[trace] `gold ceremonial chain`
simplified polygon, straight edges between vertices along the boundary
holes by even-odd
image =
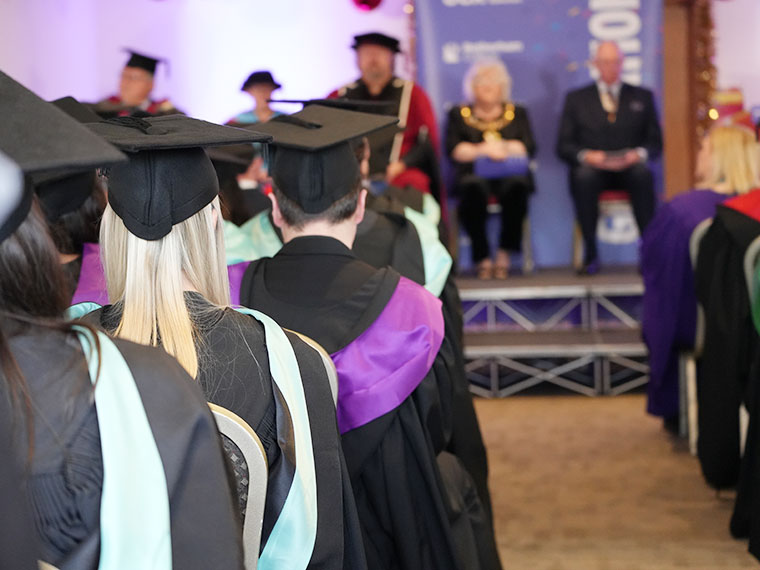
[[[502,138],[500,131],[514,120],[515,114],[515,106],[512,102],[505,105],[505,110],[502,116],[495,120],[491,121],[484,121],[475,117],[470,106],[463,106],[460,112],[466,124],[483,132],[483,141],[501,140]]]

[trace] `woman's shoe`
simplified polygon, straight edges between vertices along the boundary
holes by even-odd
[[[494,272],[493,265],[490,259],[485,259],[480,262],[477,266],[477,278],[483,280],[492,279]]]
[[[493,279],[507,279],[509,271],[510,265],[510,261],[509,254],[504,250],[499,249],[497,253],[495,265],[493,271]]]

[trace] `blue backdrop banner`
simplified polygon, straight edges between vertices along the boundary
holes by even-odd
[[[624,53],[623,81],[652,89],[659,100],[661,81],[662,2],[647,0],[415,0],[417,33],[418,79],[429,94],[444,131],[448,108],[464,100],[462,81],[470,64],[481,57],[499,57],[507,66],[513,81],[513,99],[527,107],[538,146],[536,178],[536,192],[531,199],[530,216],[534,258],[538,266],[568,265],[571,261],[574,214],[568,187],[567,168],[554,154],[565,92],[593,81],[594,70],[588,63],[599,41],[617,41]],[[602,263],[631,263],[637,260],[637,236],[633,219],[613,207],[609,213],[600,215],[600,255]]]

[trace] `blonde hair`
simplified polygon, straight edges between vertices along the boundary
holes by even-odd
[[[474,85],[479,76],[490,71],[496,74],[498,81],[502,88],[502,100],[505,104],[511,101],[512,79],[504,63],[500,59],[493,57],[476,60],[470,67],[466,73],[463,82],[463,91],[466,101],[470,102],[474,101]]]
[[[121,319],[115,332],[116,336],[141,344],[163,347],[166,352],[174,356],[193,378],[197,376],[199,365],[197,346],[197,327],[189,315],[184,297],[185,285],[183,277],[205,298],[218,307],[230,306],[229,284],[226,266],[222,223],[215,223],[213,210],[219,211],[219,201],[216,197],[213,202],[186,220],[172,227],[171,232],[159,240],[146,241],[131,233],[109,205],[104,212],[100,233],[101,252],[109,297],[112,303],[121,306]]]
[[[736,193],[743,194],[760,186],[760,147],[756,140],[755,134],[746,128],[735,126],[717,126],[710,130],[707,135],[711,145],[711,157],[708,172],[704,174],[704,179],[699,181],[702,185],[712,188],[720,186],[725,187]]]

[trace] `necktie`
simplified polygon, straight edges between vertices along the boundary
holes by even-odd
[[[602,90],[601,99],[602,105],[604,109],[607,113],[607,117],[609,122],[615,122],[618,104],[617,100],[611,88],[606,88]]]

